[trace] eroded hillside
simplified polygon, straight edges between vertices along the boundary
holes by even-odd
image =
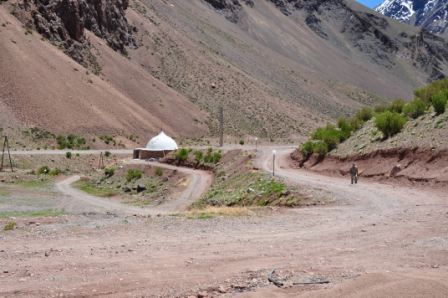
[[[336,0],[314,1],[234,0],[192,1],[170,0],[112,0],[104,2],[89,0],[65,1],[60,0],[40,1],[8,0],[0,6],[2,27],[0,27],[2,82],[1,107],[19,125],[36,126],[55,132],[138,134],[142,136],[163,128],[173,135],[192,137],[217,135],[217,107],[224,106],[225,134],[237,136],[256,135],[267,138],[302,138],[319,125],[343,114],[348,114],[364,105],[373,105],[387,98],[410,97],[414,88],[446,74],[447,44],[445,40],[384,18],[374,12],[350,2]],[[81,64],[69,60],[62,52]]]

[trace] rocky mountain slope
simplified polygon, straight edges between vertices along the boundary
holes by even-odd
[[[374,10],[389,17],[405,23],[421,27],[430,32],[437,34],[443,34],[448,37],[448,0],[386,0]]]
[[[225,133],[231,135],[256,135],[268,138],[302,138],[317,126],[342,114],[348,114],[364,105],[378,103],[382,98],[411,97],[412,90],[430,80],[445,76],[447,72],[448,44],[444,39],[385,18],[353,2],[338,0],[259,0],[196,0],[192,1],[174,0],[110,0],[106,1],[82,0],[71,1],[59,0],[9,0],[0,5],[0,67],[6,70],[0,74],[2,89],[0,107],[19,123],[38,126],[53,131],[100,133],[106,131],[147,134],[162,127],[172,134],[187,136],[214,135],[217,131],[217,112],[219,105],[224,107]],[[61,54],[61,49],[80,65]]]

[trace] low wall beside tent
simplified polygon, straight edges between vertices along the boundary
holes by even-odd
[[[152,138],[147,144],[145,148],[138,148],[134,149],[133,156],[134,159],[138,159],[145,160],[153,158],[163,158],[169,153],[173,151],[178,149],[177,143],[170,137],[166,135],[162,130],[158,135]]]

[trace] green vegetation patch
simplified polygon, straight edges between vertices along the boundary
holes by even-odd
[[[86,146],[86,142],[85,138],[72,134],[71,134],[67,136],[60,135],[56,138],[58,145],[58,149],[62,150],[65,149],[84,149],[82,150],[90,149]]]
[[[378,130],[382,132],[385,138],[388,138],[400,132],[407,121],[406,117],[398,113],[394,112],[386,111],[386,112],[379,114],[375,116],[375,125]]]
[[[29,217],[53,217],[60,216],[65,214],[65,211],[63,210],[48,209],[48,210],[27,211],[0,211],[0,218],[22,217],[28,218]]]
[[[9,231],[14,230],[17,225],[17,223],[13,221],[11,221],[7,223],[6,224],[3,229],[5,231]]]
[[[390,104],[377,106],[373,109],[368,107],[363,108],[356,113],[352,118],[346,118],[342,117],[338,119],[337,126],[329,124],[324,127],[320,127],[313,132],[310,140],[304,143],[300,148],[301,153],[306,161],[312,154],[317,154],[321,157],[325,155],[347,139],[355,132],[363,127],[368,120],[375,118],[375,125],[377,129],[383,133],[384,140],[400,132],[403,128],[409,118],[416,119],[427,113],[430,106],[432,106],[436,115],[441,115],[446,111],[448,100],[448,78],[437,81],[415,91],[415,99],[407,103],[401,99],[393,100]]]
[[[108,187],[102,186],[97,185],[91,181],[86,179],[81,179],[72,185],[84,192],[93,196],[102,197],[111,197],[118,194],[116,190]]]
[[[284,206],[291,207],[299,205],[300,198],[297,193],[290,192],[284,182],[271,177],[267,174],[258,172],[247,172],[249,173],[238,174],[216,184],[197,202],[192,206],[195,208],[203,208],[207,206],[227,207],[240,206]]]
[[[53,182],[52,180],[48,179],[37,179],[33,180],[25,180],[17,182],[17,186],[18,185],[25,188],[38,189],[42,189],[50,187]]]

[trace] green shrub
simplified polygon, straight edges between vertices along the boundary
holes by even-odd
[[[57,176],[61,174],[62,172],[59,168],[55,168],[55,169],[50,170],[49,175],[52,176]]]
[[[67,159],[71,159],[72,157],[72,152],[66,152],[66,154],[65,155]]]
[[[405,105],[406,104],[404,100],[400,99],[395,99],[397,100],[392,101],[387,110],[388,110],[392,112],[399,113],[399,114],[403,112],[403,109]]]
[[[18,224],[14,221],[11,221],[7,223],[6,224],[3,229],[5,231],[9,231],[15,229],[15,228],[17,225]]]
[[[412,101],[406,104],[403,108],[403,113],[409,117],[415,119],[424,114],[428,107],[428,104],[422,100],[418,98],[417,98]]]
[[[244,145],[245,144],[244,140],[241,139],[239,142],[240,145]]]
[[[222,156],[221,151],[217,150],[219,151],[215,151],[212,156],[212,163],[216,164],[221,160]]]
[[[438,93],[431,98],[431,103],[437,115],[443,114],[445,112],[448,99],[448,93],[447,91],[443,92],[442,91]]]
[[[85,139],[82,137],[71,134],[67,136],[64,136],[61,135],[56,138],[58,144],[58,148],[61,150],[66,149],[82,149],[83,147],[86,143]]]
[[[403,127],[407,120],[405,116],[403,116],[400,114],[388,111],[385,112],[377,115],[376,114],[375,120],[375,124],[378,130],[380,130],[383,134],[385,138],[388,138],[396,134],[401,131]]]
[[[343,117],[340,117],[338,120],[337,124],[340,131],[340,141],[342,142],[349,138],[350,137],[352,132],[352,128],[347,119]]]
[[[110,157],[111,156],[111,152],[109,151],[105,151],[104,155],[106,156],[104,157]]]
[[[446,78],[441,80],[435,81],[428,85],[422,88],[416,90],[414,93],[416,97],[421,99],[424,101],[429,103],[433,97],[441,91],[443,91],[448,90],[448,78]]]
[[[378,114],[378,113],[382,113],[386,111],[387,109],[388,111],[388,107],[386,105],[382,104],[382,105],[375,106],[374,108],[374,112]]]
[[[340,130],[336,129],[334,126],[329,124],[325,127],[322,128],[318,128],[313,134],[312,138],[315,140],[320,140],[326,143],[328,148],[330,151],[336,148],[343,138]]]
[[[302,145],[300,150],[301,150],[302,155],[306,158],[307,158],[313,153],[314,147],[314,142],[312,141],[308,141],[303,144]]]
[[[116,145],[116,141],[115,140],[112,136],[108,135],[103,135],[99,137],[105,144],[110,145],[108,144],[113,144],[114,146]]]
[[[182,149],[178,149],[175,153],[175,158],[179,163],[187,160],[189,155],[189,150],[186,148],[180,148]]]
[[[329,149],[327,144],[326,143],[322,141],[317,141],[319,142],[314,143],[313,148],[313,153],[318,154],[320,156],[324,156],[328,153]]]
[[[215,151],[214,152],[212,148],[208,148],[207,152],[206,153],[203,158],[203,160],[205,163],[209,163],[216,164],[221,160],[222,156],[221,150]]]
[[[194,158],[195,156],[195,160],[198,164],[199,163],[203,160],[204,156],[202,151],[198,150],[197,150],[193,152]]]
[[[363,123],[363,121],[362,121],[356,117],[353,117],[349,119],[349,123],[352,130],[352,131],[356,131],[360,129],[362,127]]]
[[[50,168],[47,166],[43,166],[38,169],[38,174],[41,175],[46,175],[50,173]]]
[[[104,171],[104,175],[108,178],[112,177],[115,173],[115,169],[111,167],[107,168],[105,168]]]
[[[126,178],[127,182],[131,182],[131,181],[140,179],[142,176],[142,171],[139,169],[130,169],[127,171]]]
[[[160,167],[155,167],[155,175],[160,177],[163,176],[163,169]]]
[[[364,107],[356,113],[355,117],[362,121],[363,122],[365,122],[369,120],[373,117],[373,111],[371,108],[365,107]]]

